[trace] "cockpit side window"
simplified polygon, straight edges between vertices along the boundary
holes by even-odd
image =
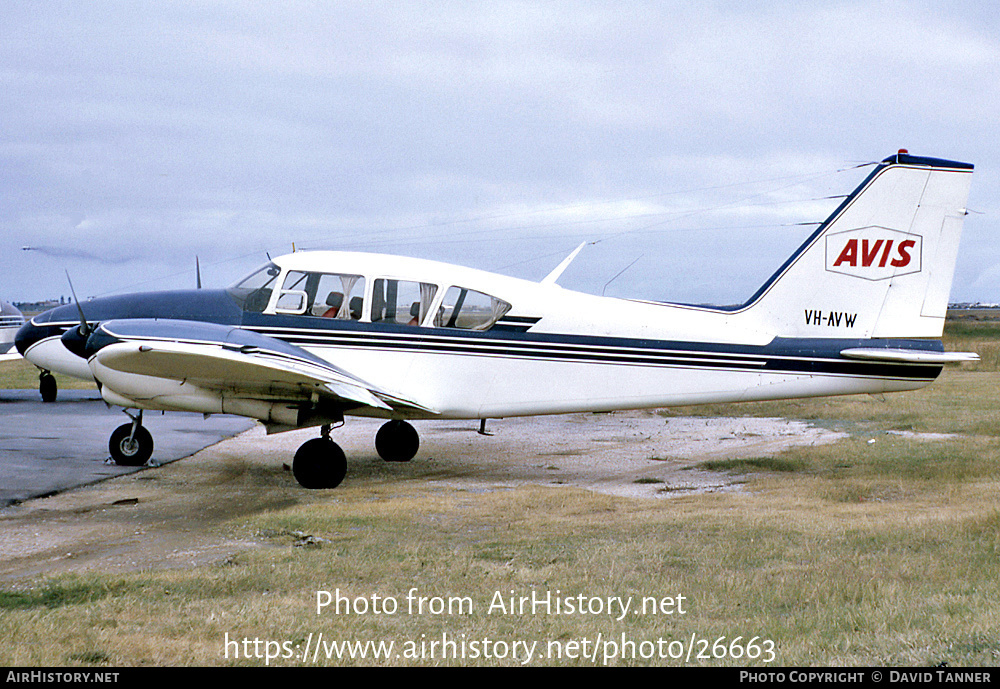
[[[359,320],[362,315],[365,283],[363,276],[297,271],[288,271],[275,306],[275,312],[285,314],[307,315],[345,320]]]
[[[437,291],[436,284],[380,278],[374,281],[371,321],[416,326],[424,323],[431,303]]]
[[[280,269],[274,263],[268,263],[226,290],[229,294],[244,311],[261,312],[266,308],[270,300],[276,279],[280,273]]]
[[[276,313],[285,314],[304,314],[315,297],[315,288],[311,294],[307,291],[309,274],[302,271],[289,271],[286,275],[274,308]]]
[[[470,289],[454,286],[446,292],[433,324],[437,327],[454,328],[477,331],[487,331],[505,314],[512,308],[511,304],[495,297]]]

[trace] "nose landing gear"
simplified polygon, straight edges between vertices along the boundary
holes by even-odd
[[[42,370],[39,375],[39,389],[43,402],[50,403],[56,400],[58,392],[58,386],[55,377],[48,371]]]
[[[141,466],[146,464],[153,452],[153,440],[149,431],[142,426],[142,412],[141,410],[134,416],[124,411],[133,420],[129,423],[123,424],[112,432],[109,442],[109,452],[115,463],[121,466]]]

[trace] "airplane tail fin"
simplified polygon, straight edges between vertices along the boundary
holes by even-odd
[[[941,337],[973,169],[971,164],[912,156],[902,151],[884,160],[737,313],[752,320],[752,328],[783,337],[907,338],[916,337]]]

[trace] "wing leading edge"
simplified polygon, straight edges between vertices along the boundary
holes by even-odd
[[[223,412],[242,413],[259,407],[236,404],[238,400],[298,405],[299,409],[315,406],[338,411],[367,407],[384,412],[434,414],[434,410],[372,385],[344,370],[330,364],[302,349],[276,339],[230,326],[186,321],[132,319],[103,323],[87,342],[87,350],[90,366],[106,400],[119,404],[118,400],[108,399],[113,393],[128,400],[156,400],[159,407],[172,407],[209,413]],[[244,413],[266,422],[275,420],[268,414]],[[197,408],[200,398],[208,408]],[[312,423],[282,424],[295,427]]]

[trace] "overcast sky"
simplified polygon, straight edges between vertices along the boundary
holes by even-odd
[[[80,296],[195,286],[195,255],[207,286],[224,286],[273,256],[297,247],[379,251],[446,260],[539,280],[581,241],[591,241],[560,282],[568,287],[617,296],[722,304],[744,301],[814,228],[838,203],[828,197],[851,192],[870,168],[855,167],[907,148],[911,153],[975,163],[976,169],[952,300],[1000,301],[1000,174],[1000,9],[995,2],[465,2],[4,1],[0,6],[0,299],[23,301],[68,295],[67,269]]]

